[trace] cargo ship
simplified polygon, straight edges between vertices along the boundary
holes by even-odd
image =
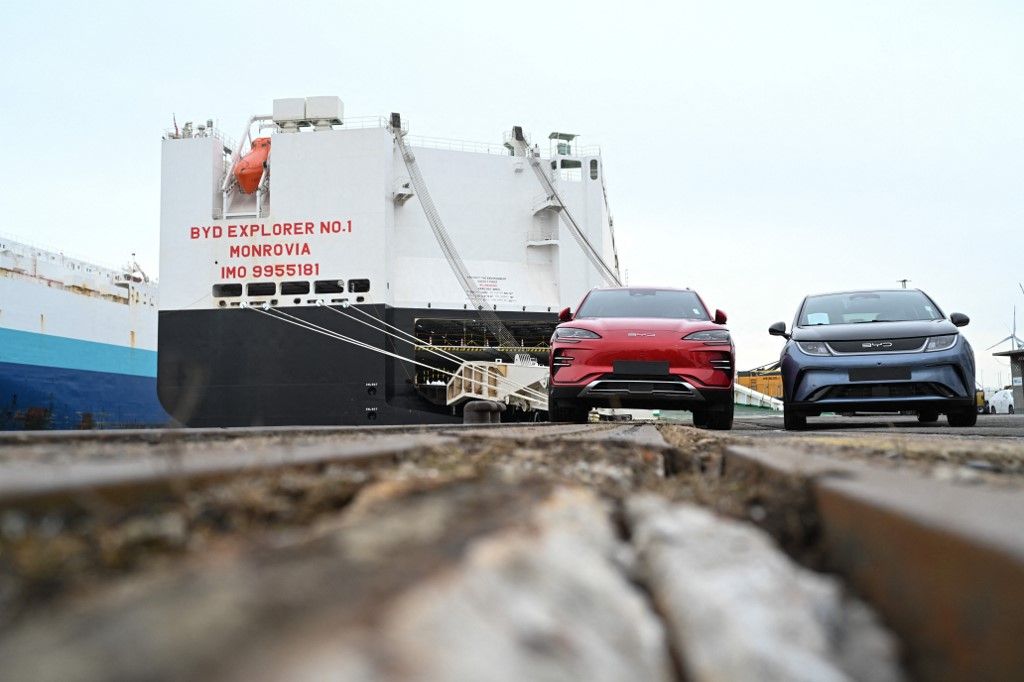
[[[157,287],[134,262],[121,269],[108,268],[0,236],[0,430],[117,428],[167,425],[171,419],[158,402],[156,390]]]
[[[250,117],[235,144],[208,125],[165,131],[162,142],[158,391],[161,403],[179,422],[190,426],[408,424],[458,420],[461,408],[446,399],[459,364],[482,359],[492,363],[546,364],[548,343],[560,309],[574,305],[594,286],[618,283],[618,261],[600,150],[582,147],[575,134],[553,132],[545,138],[546,151],[514,125],[494,145],[414,137],[400,116],[349,118],[338,97],[275,99],[272,113]],[[537,418],[527,412],[505,418]]]

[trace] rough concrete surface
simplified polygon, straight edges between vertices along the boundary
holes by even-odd
[[[817,553],[817,564],[841,575],[883,615],[905,645],[907,668],[920,680],[1019,679],[1024,663],[1019,634],[1024,628],[1024,531],[1019,520],[1024,517],[1024,497],[1016,486],[968,484],[915,474],[913,469],[872,466],[870,460],[829,458],[783,447],[759,448],[728,446],[721,470],[720,500],[731,498],[733,509],[760,509],[760,524],[798,554],[803,537]],[[794,500],[794,490],[805,510],[795,523],[787,518]]]
[[[375,628],[339,640],[327,630],[292,644],[292,652],[243,669],[236,679],[299,680],[345,679],[350,680],[494,681],[617,680],[671,680],[674,676],[662,626],[641,593],[626,577],[616,558],[624,549],[612,528],[605,504],[586,490],[561,488],[537,506],[528,523],[477,541],[467,552],[462,562],[432,579],[415,586],[378,616]]]
[[[0,507],[0,671],[7,680],[468,680],[581,680],[900,679],[892,641],[839,583],[799,567],[760,531],[686,504],[699,503],[756,522],[757,500],[714,479],[729,437],[695,429],[644,424],[512,425],[411,430],[408,440],[397,430],[296,430],[160,434],[19,439],[0,455],[0,469],[29,466],[56,476],[77,451],[91,475],[135,460],[201,462],[205,450],[243,466],[230,475],[165,485],[158,496],[94,497],[87,488],[52,500],[43,508],[9,500]],[[330,453],[377,451],[386,455],[389,442],[396,456],[335,461]],[[806,500],[776,487],[801,525]]]
[[[684,662],[687,679],[697,682],[746,680],[828,682],[852,679],[886,682],[903,679],[897,664],[896,643],[861,604],[844,596],[839,582],[799,567],[777,549],[766,534],[747,525],[728,520],[691,505],[673,504],[645,495],[627,501],[626,515],[638,556],[638,568],[666,621],[673,641]]]

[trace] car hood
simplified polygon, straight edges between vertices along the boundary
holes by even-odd
[[[849,341],[906,338],[933,336],[958,333],[958,329],[947,319],[918,321],[884,322],[820,325],[807,326],[793,328],[792,339],[802,341]]]
[[[564,323],[559,326],[584,328],[598,333],[627,332],[670,332],[683,334],[706,329],[724,329],[709,320],[692,320],[673,318],[577,318],[569,322]]]

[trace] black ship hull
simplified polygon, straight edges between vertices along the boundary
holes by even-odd
[[[444,404],[443,374],[244,308],[159,312],[157,388],[161,404],[181,425],[202,426],[424,424],[462,421],[459,411]],[[418,334],[428,344],[463,347],[477,343],[475,359],[501,357],[484,333],[472,340],[438,337],[457,327],[482,329],[477,311],[393,308],[382,305],[366,305],[357,307],[410,334]],[[409,344],[360,323],[361,315],[344,316],[326,307],[293,307],[280,310],[310,323],[433,367],[444,364],[431,355],[424,356]],[[497,317],[533,336],[523,346],[536,345],[557,323],[554,314],[499,312]],[[438,322],[437,331],[426,327],[424,320]],[[424,381],[424,372],[435,381]]]

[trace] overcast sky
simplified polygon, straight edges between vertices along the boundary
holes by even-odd
[[[772,321],[790,321],[803,294],[851,288],[896,286],[901,277],[929,292],[946,311],[963,311],[973,319],[965,331],[975,348],[986,384],[1008,383],[1009,369],[983,349],[1009,333],[1013,305],[1018,305],[1024,337],[1024,231],[1024,3],[879,1],[601,3],[597,2],[391,2],[18,3],[4,7],[0,32],[0,133],[0,200],[5,216],[0,232],[108,264],[119,264],[134,250],[145,269],[157,270],[160,136],[172,121],[213,119],[234,138],[250,114],[268,111],[273,98],[337,93],[351,116],[401,111],[414,134],[494,142],[516,122],[540,139],[553,129],[581,133],[585,144],[601,144],[622,260],[632,284],[689,285],[729,314],[742,369],[775,360],[782,342],[765,334]]]

